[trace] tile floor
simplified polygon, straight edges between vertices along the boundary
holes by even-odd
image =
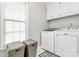
[[[38,46],[37,48],[37,52],[36,57],[40,57],[38,55],[45,51],[45,50],[40,47],[42,46]]]

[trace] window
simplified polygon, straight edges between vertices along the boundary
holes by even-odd
[[[5,19],[6,27],[6,44],[17,41],[21,41],[25,40],[25,22],[26,24],[25,17],[25,5],[26,4],[22,3],[21,3],[10,2],[6,3],[6,15]]]

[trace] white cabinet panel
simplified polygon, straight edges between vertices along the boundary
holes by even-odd
[[[47,36],[47,32],[42,32],[41,36],[42,40],[41,39],[42,47],[43,48],[47,50],[49,49],[49,40]]]
[[[78,56],[79,54],[79,32],[75,32],[74,34],[78,37],[78,42],[77,40],[78,44]]]
[[[57,2],[53,2],[52,4],[47,5],[47,20],[58,18],[68,16],[79,14],[79,3],[77,2],[59,2],[61,3]]]
[[[79,14],[79,2],[75,2],[75,14]]]
[[[55,53],[60,56],[77,56],[77,51],[78,53],[77,48],[77,36],[73,35],[74,36],[68,35],[60,35],[60,34],[55,37],[56,38],[55,41]]]
[[[63,2],[59,5],[62,5],[59,7],[61,7],[60,11],[61,10],[60,12],[61,16],[67,16],[75,14],[75,6],[76,8],[75,3],[71,2]]]
[[[55,18],[56,18],[60,15],[58,14],[59,12],[59,3],[57,2],[53,3],[51,5],[47,5],[47,20]]]
[[[48,36],[50,37],[49,42],[50,48],[49,46],[49,51],[53,53],[54,53],[54,48],[55,50],[54,46],[55,42],[54,44],[54,32],[49,32]]]
[[[42,31],[41,37],[42,47],[42,48],[51,52],[54,53],[54,35],[53,37],[54,33],[53,32],[47,31]]]

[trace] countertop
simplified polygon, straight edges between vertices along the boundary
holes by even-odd
[[[57,28],[49,28],[45,30],[42,31],[55,31],[60,29]]]
[[[72,29],[62,28],[49,28],[45,30],[42,31],[70,31],[68,32],[74,31],[79,32],[79,29],[74,29],[70,28]]]

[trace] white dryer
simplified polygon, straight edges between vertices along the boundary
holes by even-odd
[[[68,32],[64,31],[66,32],[62,31],[56,31],[55,34],[55,54],[59,55],[60,56],[67,57],[65,56],[69,57],[73,56],[77,56],[78,52],[77,45],[78,47],[78,36],[74,35],[74,32]]]

